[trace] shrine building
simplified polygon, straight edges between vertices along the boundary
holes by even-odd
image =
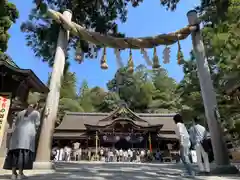
[[[53,136],[53,141],[65,146],[68,142],[79,142],[82,148],[95,148],[96,144],[100,147],[114,147],[118,149],[139,148],[137,149],[147,148],[151,145],[151,149],[167,150],[165,149],[178,150],[178,138],[175,132],[176,126],[173,120],[174,114],[159,114],[139,113],[135,113],[129,109],[126,105],[122,105],[117,109],[110,113],[90,113],[68,112],[64,115],[63,119],[60,125],[56,127]]]

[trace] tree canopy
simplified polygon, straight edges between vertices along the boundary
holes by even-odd
[[[138,6],[143,0],[110,0],[106,1],[96,0],[70,0],[66,1],[50,0],[36,0],[37,7],[33,8],[31,12],[27,21],[23,23],[21,28],[24,33],[25,31],[27,44],[42,61],[47,62],[51,67],[53,64],[54,54],[56,46],[60,25],[54,22],[43,14],[46,10],[48,6],[49,7],[57,11],[63,12],[63,10],[70,9],[73,15],[72,20],[77,23],[80,24],[86,28],[102,34],[109,34],[116,37],[121,37],[125,35],[119,32],[118,31],[118,24],[115,22],[118,20],[123,23],[127,20],[127,8],[129,3],[134,7]],[[77,50],[77,53],[84,53],[84,56],[89,57],[93,57],[92,51],[90,49],[90,45],[86,42],[78,37],[71,35],[70,40],[70,45],[69,50],[73,49]],[[100,48],[95,46],[94,51],[96,51]],[[68,66],[70,62],[69,59],[66,64]]]

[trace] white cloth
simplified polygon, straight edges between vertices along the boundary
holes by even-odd
[[[199,143],[197,143],[195,147],[196,148],[197,162],[198,166],[200,171],[205,172],[203,171],[207,172],[210,172],[210,165],[208,155],[204,150],[201,144]],[[202,161],[203,158],[203,163]]]
[[[39,127],[40,123],[40,114],[38,111],[34,110],[26,117],[25,116],[26,110],[22,110],[24,111],[19,112],[16,119],[15,123],[15,127],[11,137],[9,146],[9,150],[18,149],[27,149],[33,152],[35,152],[35,145],[36,143],[35,139],[38,127]]]
[[[59,155],[58,160],[61,161],[63,160],[64,156],[64,149],[62,147],[59,152]]]
[[[189,139],[190,137],[188,132],[187,129],[183,123],[177,123],[177,130],[176,130],[178,134],[180,140],[180,144],[182,145],[186,145],[190,146],[191,145],[190,143],[190,139]]]
[[[72,149],[69,147],[65,147],[64,150],[66,154],[66,161],[70,161],[71,157],[71,153]]]
[[[205,127],[201,126],[203,125],[197,124],[195,125],[193,125],[189,130],[190,138],[192,142],[199,143],[204,139],[205,135],[207,135]]]
[[[191,153],[192,161],[193,163],[197,163],[197,159],[196,150],[193,150],[189,153]]]
[[[123,150],[121,148],[119,151],[119,155],[122,156],[123,156]]]
[[[104,154],[104,150],[102,148],[100,151],[100,155],[103,156]]]
[[[80,144],[81,143],[77,142],[73,144],[73,149],[76,150],[80,148]]]

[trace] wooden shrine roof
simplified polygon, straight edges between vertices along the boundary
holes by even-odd
[[[36,92],[43,93],[47,93],[49,90],[47,86],[41,81],[31,69],[22,69],[17,66],[11,59],[7,58],[2,58],[2,55],[0,58],[0,67],[4,68],[11,72],[11,71],[16,75],[24,76],[24,78],[28,80],[30,88],[34,90]]]
[[[61,123],[58,127],[55,128],[55,130],[60,131],[65,130],[69,131],[70,130],[87,130],[88,127],[102,127],[110,125],[115,121],[126,118],[129,122],[130,121],[137,126],[142,127],[154,128],[158,127],[160,128],[162,132],[170,132],[174,131],[175,133],[176,126],[173,120],[173,116],[176,114],[161,114],[139,113],[133,113],[129,108],[125,107],[119,107],[119,108],[111,113],[90,113],[70,112],[66,112]]]

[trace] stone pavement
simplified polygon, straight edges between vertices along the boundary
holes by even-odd
[[[78,163],[74,163],[58,162],[56,165],[56,172],[51,171],[35,170],[30,171],[26,171],[26,175],[28,175],[29,179],[36,180],[91,180],[144,180],[142,179],[151,180],[173,180],[177,179],[182,180],[189,178],[183,178],[179,176],[183,168],[181,164],[153,164],[121,163],[86,163],[82,162]],[[210,176],[208,177],[198,176],[194,179],[199,180],[235,180],[240,179],[239,175],[230,177]],[[10,178],[10,172],[6,171],[0,170],[0,180],[5,180]]]

